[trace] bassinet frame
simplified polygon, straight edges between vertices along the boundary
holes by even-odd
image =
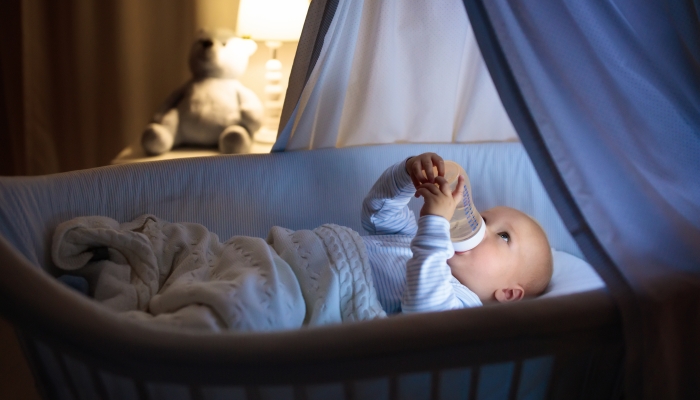
[[[511,305],[397,317],[383,320],[276,333],[256,334],[214,334],[197,336],[175,331],[165,332],[107,317],[91,303],[59,285],[20,256],[0,238],[0,253],[13,271],[9,278],[3,273],[0,299],[3,314],[19,327],[18,331],[43,396],[48,399],[86,398],[85,385],[91,383],[101,398],[119,398],[107,387],[101,374],[108,373],[124,377],[141,399],[161,398],[147,386],[174,384],[186,388],[187,398],[198,399],[206,398],[202,391],[206,387],[243,387],[248,399],[261,398],[261,388],[283,385],[294,387],[294,399],[308,398],[307,386],[331,383],[342,384],[343,399],[356,399],[354,385],[359,381],[378,378],[387,380],[389,400],[399,398],[401,376],[426,372],[430,376],[427,389],[431,399],[446,398],[445,393],[440,393],[440,380],[446,371],[457,368],[471,368],[471,382],[479,382],[479,366],[514,361],[508,398],[516,399],[521,381],[523,360],[541,356],[555,356],[547,399],[593,398],[614,398],[620,393],[622,350],[619,316],[609,295],[602,290]],[[90,382],[80,381],[77,363],[88,372]],[[476,399],[480,386],[471,384],[469,399]]]

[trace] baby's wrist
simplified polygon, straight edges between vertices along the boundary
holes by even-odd
[[[409,169],[409,165],[410,161],[416,156],[409,156],[404,162],[404,171],[408,174],[410,175]]]
[[[438,211],[422,208],[420,212],[421,217],[425,216],[429,216],[440,217],[448,221],[450,220],[451,216],[448,217],[446,214]]]
[[[405,190],[412,187],[415,191],[415,187],[408,171],[407,171],[405,162],[403,163],[397,163],[394,167],[394,178],[397,186],[403,190]]]

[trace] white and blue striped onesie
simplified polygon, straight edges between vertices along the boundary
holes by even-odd
[[[483,305],[478,296],[455,278],[446,262],[455,253],[449,235],[449,223],[444,217],[429,215],[421,217],[416,225],[415,214],[408,208],[408,203],[415,193],[415,189],[402,161],[387,169],[376,182],[363,202],[362,213],[362,226],[372,235],[362,237],[366,247],[379,300],[387,314],[437,311]]]

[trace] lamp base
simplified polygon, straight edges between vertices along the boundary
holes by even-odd
[[[276,50],[281,46],[281,42],[277,41],[267,41],[266,44],[271,50],[271,58],[265,63],[265,74],[266,84],[264,90],[264,114],[262,127],[255,135],[254,140],[261,143],[275,143],[277,136],[277,131],[283,106],[283,88],[281,84],[282,76],[282,67],[281,63],[276,57]]]

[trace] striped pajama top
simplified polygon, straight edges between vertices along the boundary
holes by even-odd
[[[454,277],[446,261],[455,254],[449,234],[449,222],[443,217],[430,215],[422,216],[417,222],[414,214],[408,207],[408,203],[415,193],[415,189],[402,161],[387,169],[380,177],[364,200],[362,210],[362,226],[371,236],[362,236],[373,272],[373,279],[380,303],[387,314],[437,311],[483,305],[478,296]]]

